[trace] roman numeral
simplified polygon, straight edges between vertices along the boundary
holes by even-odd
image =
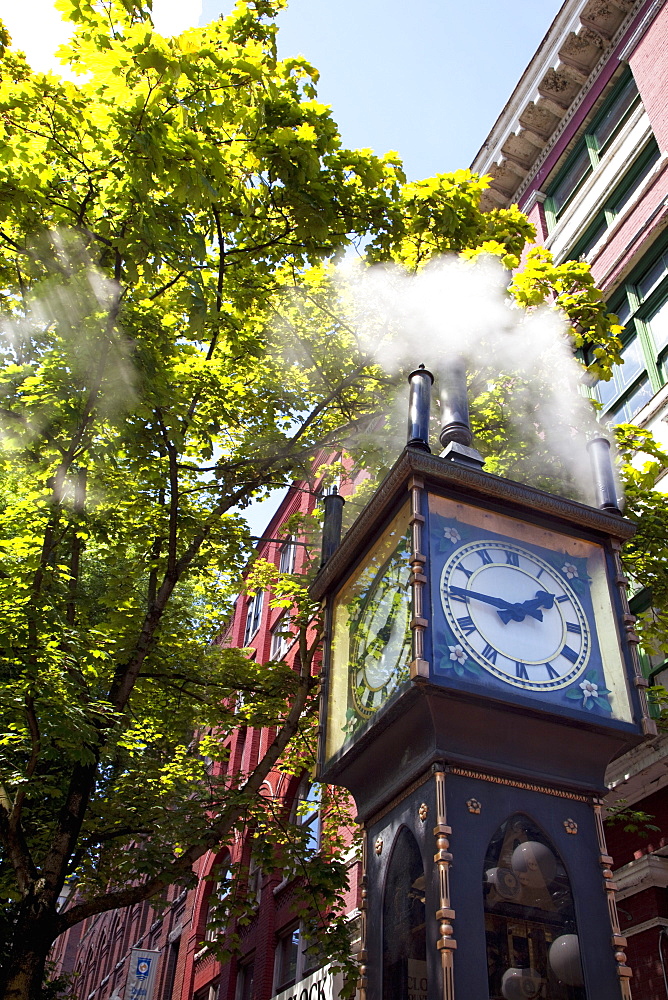
[[[493,564],[493,560],[491,558],[489,554],[485,549],[477,550],[483,564]]]
[[[556,597],[556,602],[561,603],[568,601],[569,599],[567,595],[564,595]]]
[[[559,677],[558,672],[554,669],[550,663],[546,663],[542,665],[544,665],[548,673],[548,679],[555,679]]]
[[[536,579],[540,579],[541,575],[543,574],[544,570],[542,567],[536,575]]]
[[[578,661],[578,654],[572,649],[566,645],[561,649],[561,654],[569,661],[574,664]]]
[[[463,572],[466,576],[469,580],[472,575],[473,571],[467,569],[462,565],[460,564],[457,568]]]
[[[517,678],[525,679],[528,680],[528,674],[526,669],[526,665],[522,662],[516,661],[515,665],[516,667],[516,674]]]
[[[580,635],[582,631],[579,623],[575,623],[567,622],[566,627],[567,631],[573,633]]]
[[[519,554],[511,551],[506,551],[506,564],[514,566],[519,568]]]
[[[486,644],[486,645],[482,652],[483,657],[493,664],[496,664],[497,654],[497,650],[493,648],[490,644]]]
[[[476,631],[476,627],[470,615],[457,619],[458,624],[467,636]]]

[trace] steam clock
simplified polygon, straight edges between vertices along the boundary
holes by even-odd
[[[607,762],[653,731],[637,660],[618,550],[634,529],[618,512],[605,440],[591,445],[601,508],[591,507],[483,472],[481,457],[472,449],[462,372],[451,371],[444,390],[444,454],[433,457],[427,443],[430,374],[422,368],[412,375],[408,446],[337,549],[332,549],[312,587],[313,596],[326,602],[328,624],[321,724],[320,780],[348,787],[355,799],[366,842],[360,989],[365,1000],[608,1000],[632,996],[603,830],[601,797]]]

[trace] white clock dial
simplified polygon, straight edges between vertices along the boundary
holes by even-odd
[[[410,629],[410,602],[408,588],[409,567],[406,559],[395,555],[381,571],[372,586],[355,624],[351,645],[350,680],[353,704],[357,713],[365,718],[371,716],[390,695],[407,673],[406,666],[410,657],[411,636]]]
[[[561,572],[530,550],[511,542],[484,539],[460,546],[447,561],[441,577],[441,597],[445,615],[461,649],[457,655],[470,657],[500,680],[518,687],[534,690],[548,690],[565,687],[583,672],[588,662],[591,648],[591,630],[583,606],[568,579],[577,572],[564,555],[564,567]]]

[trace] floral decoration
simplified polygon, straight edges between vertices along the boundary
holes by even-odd
[[[455,637],[451,635],[452,645],[437,645],[435,650],[437,667],[441,672],[448,672],[452,670],[459,677],[463,677],[468,674],[479,676],[483,673],[482,668],[470,658],[466,650],[457,642]]]
[[[569,689],[566,693],[566,698],[573,701],[581,701],[581,706],[589,711],[597,709],[610,714],[612,710],[609,700],[610,691],[598,677],[596,670],[590,670],[581,682]]]
[[[563,825],[567,834],[573,835],[577,835],[578,828],[577,824],[572,818],[568,818],[563,821]]]
[[[451,527],[447,527],[443,529],[443,534],[446,539],[453,543],[461,542],[461,536],[457,529]]]
[[[466,804],[469,812],[476,815],[480,814],[482,806],[481,802],[475,798],[472,798],[468,800],[467,799]]]
[[[461,666],[466,662],[467,656],[464,650],[461,645],[458,644],[453,646],[449,646],[448,648],[450,652],[450,659],[458,662]]]
[[[570,580],[578,577],[578,569],[574,564],[570,562],[565,562],[560,571]]]

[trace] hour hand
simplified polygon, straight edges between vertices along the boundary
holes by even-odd
[[[521,605],[513,604],[507,601],[467,589],[451,586],[449,589],[450,594],[455,597],[460,597],[467,600],[470,598],[489,604],[497,609],[500,616],[504,624],[511,620],[522,621],[526,614]]]
[[[539,621],[543,621],[543,616],[541,608],[548,610],[554,606],[554,595],[545,591],[537,591],[535,597],[513,606],[518,612],[522,614],[522,618],[513,620],[522,620],[527,614]],[[498,611],[505,624],[509,621],[512,616],[507,612]]]

